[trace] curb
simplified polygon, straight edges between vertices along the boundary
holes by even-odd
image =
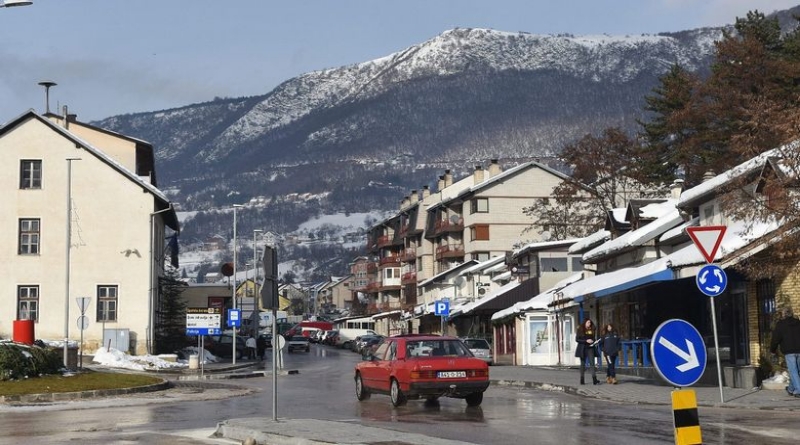
[[[127,388],[109,389],[93,390],[76,392],[56,393],[27,394],[23,395],[0,396],[0,402],[6,403],[13,402],[32,403],[53,402],[70,401],[129,394],[160,391],[168,389],[171,385],[169,381],[162,379],[161,383],[137,387]]]

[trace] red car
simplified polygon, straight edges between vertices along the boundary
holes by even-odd
[[[489,387],[489,369],[486,362],[475,357],[459,338],[434,335],[408,334],[389,337],[383,340],[374,352],[366,356],[364,361],[358,363],[355,368],[355,376],[356,396],[358,400],[368,399],[372,393],[389,394],[393,406],[401,406],[409,399],[424,398],[429,401],[434,401],[441,397],[464,398],[469,406],[478,406],[482,403],[484,391]]]

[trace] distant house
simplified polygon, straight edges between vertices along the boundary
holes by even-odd
[[[214,235],[209,237],[203,241],[203,250],[206,251],[225,250],[228,244],[228,240],[220,235]]]

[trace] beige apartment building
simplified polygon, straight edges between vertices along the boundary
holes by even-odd
[[[84,314],[83,344],[85,351],[92,352],[108,338],[119,349],[139,354],[155,351],[154,334],[159,321],[155,315],[160,304],[159,281],[170,258],[168,240],[179,228],[175,212],[167,197],[157,187],[152,146],[146,142],[80,123],[74,118],[28,111],[0,127],[0,149],[8,160],[0,176],[0,186],[5,193],[5,207],[0,220],[3,235],[0,239],[0,314],[0,337],[12,338],[14,320],[34,320],[35,339],[62,340],[66,337],[76,342],[82,337],[77,320],[82,314],[75,299],[85,296],[90,302]]]
[[[487,168],[477,165],[472,173],[455,182],[449,169],[439,177],[435,193],[426,186],[403,199],[399,213],[373,226],[368,234],[368,249],[378,270],[376,280],[356,290],[368,295],[375,304],[376,312],[399,309],[412,313],[431,304],[441,293],[442,287],[419,286],[468,261],[482,262],[505,254],[517,246],[541,239],[537,230],[524,231],[537,222],[523,212],[523,208],[532,205],[536,199],[550,196],[554,187],[564,181],[565,175],[537,162],[528,162],[503,170],[498,160],[491,160]],[[461,291],[467,294],[453,297],[475,297],[473,286],[467,286]]]

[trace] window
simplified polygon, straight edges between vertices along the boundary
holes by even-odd
[[[490,258],[490,253],[488,252],[476,252],[474,253],[473,254],[473,259],[474,259],[480,262],[488,261]]]
[[[583,265],[581,261],[581,257],[571,257],[571,271],[577,272],[578,271],[582,271],[583,269]]]
[[[471,234],[471,240],[475,241],[476,240],[489,240],[489,224],[484,224],[482,225],[476,225],[470,228]]]
[[[97,321],[100,322],[104,321],[107,322],[117,320],[118,301],[118,286],[110,285],[101,285],[97,287],[97,298],[98,302],[97,309]]]
[[[20,166],[20,189],[41,189],[42,169],[41,160],[22,160]]]
[[[39,286],[22,285],[24,286],[18,286],[18,311],[17,318],[21,320],[38,320],[39,304]]]
[[[26,255],[30,255],[39,254],[40,219],[19,219],[19,254]]]
[[[488,198],[476,198],[471,201],[471,213],[489,213]]]
[[[568,271],[568,263],[567,258],[563,257],[559,258],[541,258],[541,273],[560,272],[564,272]]]

